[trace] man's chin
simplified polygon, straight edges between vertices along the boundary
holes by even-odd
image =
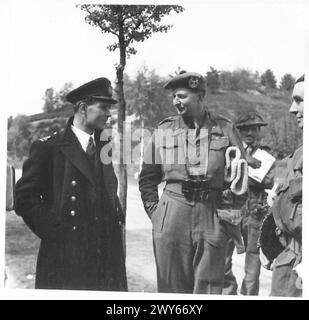
[[[303,118],[297,121],[298,123],[298,127],[301,129],[303,129]]]
[[[106,123],[102,124],[100,124],[96,125],[94,129],[97,130],[104,130],[102,129],[106,128]]]
[[[183,108],[181,109],[177,108],[177,111],[179,115],[185,115],[187,112],[187,108]]]

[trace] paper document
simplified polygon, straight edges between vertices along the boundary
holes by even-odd
[[[252,156],[253,157],[261,161],[261,167],[255,169],[249,166],[248,169],[248,175],[253,179],[261,183],[269,171],[276,159],[270,154],[267,152],[261,149],[257,149]]]

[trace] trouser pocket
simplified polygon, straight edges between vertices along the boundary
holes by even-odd
[[[164,223],[168,207],[168,201],[165,195],[166,194],[163,194],[159,201],[156,209],[153,213],[151,217],[152,224],[153,228],[154,231],[158,232],[162,232],[164,225]]]

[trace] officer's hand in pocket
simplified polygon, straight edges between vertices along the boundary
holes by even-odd
[[[155,212],[157,208],[158,204],[159,203],[152,203],[152,205],[148,208],[147,213],[150,219],[152,219],[153,215]]]

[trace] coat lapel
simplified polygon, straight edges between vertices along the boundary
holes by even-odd
[[[89,181],[93,184],[95,183],[93,173],[91,169],[89,161],[86,154],[82,148],[77,138],[70,128],[70,124],[69,123],[63,138],[60,144],[60,149],[69,160],[83,175],[87,177]]]
[[[100,159],[100,161],[102,165],[102,171],[104,183],[107,193],[108,193],[113,205],[117,195],[117,179],[115,175],[114,170],[112,163],[104,164]],[[104,134],[104,131],[98,130],[96,130],[94,136],[96,145],[97,145],[100,151],[101,151],[104,146],[110,142],[110,140],[106,136],[102,137],[101,134]],[[100,157],[100,152],[99,154],[99,159]]]

